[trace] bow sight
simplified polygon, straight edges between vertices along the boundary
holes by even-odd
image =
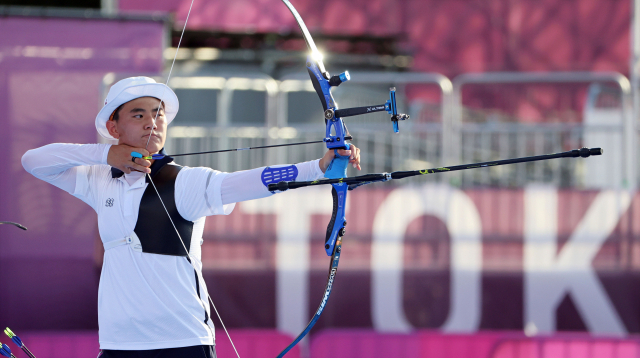
[[[325,109],[325,120],[334,120],[335,116],[339,118],[372,113],[383,111],[387,111],[391,116],[391,120],[393,124],[394,133],[399,133],[399,128],[398,121],[409,119],[410,116],[406,114],[397,113],[396,96],[396,87],[390,87],[390,99],[383,104],[370,106],[341,109]],[[340,75],[340,77],[346,74],[347,80],[350,79],[348,71]],[[333,79],[338,76],[334,76],[329,81],[330,84]],[[338,86],[338,84],[333,86]]]
[[[338,109],[331,92],[331,87],[336,87],[345,82],[350,81],[350,73],[347,71],[339,75],[331,76],[325,69],[324,73],[320,70],[322,61],[315,60],[316,56],[312,54],[307,57],[306,65],[314,88],[318,95],[323,106],[326,125],[326,135],[324,139],[329,149],[346,149],[345,138],[348,134],[347,126],[341,121],[342,117],[346,117],[373,113],[377,112],[386,111],[390,114],[393,125],[394,132],[399,133],[398,121],[408,119],[410,115],[397,113],[396,91],[395,87],[390,88],[389,100],[382,104],[370,106]]]

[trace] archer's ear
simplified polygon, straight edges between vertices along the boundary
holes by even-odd
[[[108,120],[106,123],[106,127],[110,135],[116,139],[119,139],[120,134],[119,133],[117,129],[117,123],[113,120]]]

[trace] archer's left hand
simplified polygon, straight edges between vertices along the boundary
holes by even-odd
[[[349,162],[352,166],[358,170],[361,170],[360,161],[360,149],[351,143],[350,150],[339,149],[338,152],[341,156],[349,156]],[[334,150],[332,149],[327,151],[321,160],[320,159],[319,166],[324,173],[335,156]]]

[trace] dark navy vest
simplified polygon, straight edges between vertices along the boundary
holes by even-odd
[[[189,250],[194,223],[183,218],[178,212],[175,201],[175,182],[178,174],[182,167],[173,163],[165,163],[156,173],[152,173],[152,177],[156,190],[146,177],[148,184],[141,200],[137,222],[134,231],[140,240],[143,252],[157,254],[179,256],[188,256],[185,247]],[[163,202],[175,227],[175,230],[165,211],[162,202]],[[161,202],[158,197],[158,192],[163,201]],[[177,228],[180,238],[176,233]]]
[[[134,231],[140,240],[143,252],[156,254],[188,257],[185,247],[190,250],[192,232],[194,223],[183,218],[178,212],[175,201],[175,182],[178,174],[183,167],[172,162],[174,158],[167,157],[155,161],[151,166],[151,176],[158,191],[145,175],[147,186],[141,200],[139,210],[137,222]],[[120,177],[123,173],[119,170],[112,167],[112,177]],[[163,206],[162,201],[176,227],[175,230]],[[158,198],[158,192],[162,200]],[[180,235],[176,234],[176,229]]]

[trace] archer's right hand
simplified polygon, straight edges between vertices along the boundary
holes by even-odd
[[[122,144],[117,145],[112,145],[110,148],[107,161],[109,165],[118,169],[127,174],[131,173],[131,171],[137,171],[145,173],[150,173],[151,161],[140,158],[132,158],[131,152],[137,152],[145,156],[149,156],[149,152],[143,148],[138,148]]]

